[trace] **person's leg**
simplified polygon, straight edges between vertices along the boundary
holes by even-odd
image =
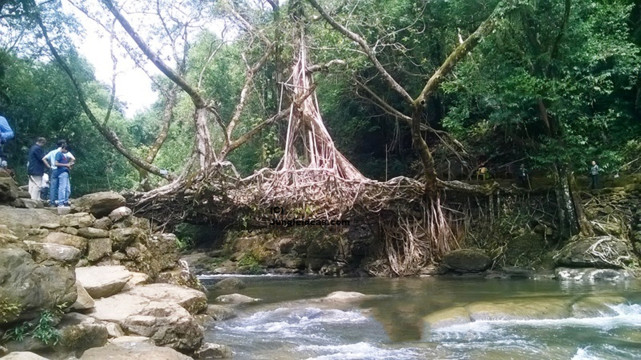
[[[67,195],[68,197],[67,190],[68,188],[69,174],[65,172],[62,173],[58,175],[58,206],[62,206],[68,200]]]
[[[68,176],[66,184],[66,194],[65,205],[69,206],[70,204],[70,196],[71,192],[70,177],[68,173],[67,174]]]
[[[40,200],[40,191],[42,184],[42,176],[29,175],[29,190],[30,196],[32,200]]]
[[[55,176],[55,171],[51,171],[50,181],[49,202],[52,206],[56,206],[57,205],[58,193],[58,178],[59,177]]]

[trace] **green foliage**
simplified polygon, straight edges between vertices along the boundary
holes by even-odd
[[[12,300],[3,295],[0,295],[0,319],[12,319],[18,316],[22,309],[20,302]]]
[[[8,330],[3,334],[2,341],[23,341],[26,336],[30,336],[33,338],[38,340],[47,345],[56,345],[60,339],[60,332],[55,327],[59,321],[59,318],[61,314],[59,307],[54,310],[45,310],[41,312],[39,317],[32,321],[23,323]]]
[[[246,253],[238,260],[238,266],[245,272],[252,274],[258,274],[263,272],[262,268],[260,264],[260,257],[255,250],[250,252]]]

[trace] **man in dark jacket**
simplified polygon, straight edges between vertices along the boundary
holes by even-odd
[[[29,150],[27,175],[28,173],[29,180],[29,192],[32,200],[41,200],[40,193],[42,185],[42,180],[45,169],[45,165],[42,159],[45,155],[42,147],[46,144],[46,139],[42,137],[39,137],[34,145]]]

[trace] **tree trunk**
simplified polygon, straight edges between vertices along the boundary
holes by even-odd
[[[216,161],[216,156],[214,153],[208,125],[208,110],[205,108],[196,108],[194,115],[194,119],[196,135],[195,142],[197,154],[198,152],[199,163],[201,170],[207,169],[209,165]]]

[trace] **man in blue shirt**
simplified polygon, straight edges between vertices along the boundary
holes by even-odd
[[[56,175],[56,171],[57,167],[55,164],[55,156],[60,152],[63,145],[67,145],[65,140],[59,140],[57,143],[57,148],[51,151],[45,155],[42,159],[44,162],[46,167],[51,170],[49,180],[49,204],[56,207],[57,203],[59,189],[58,184],[58,179]],[[71,158],[72,162],[75,161],[75,157],[70,153],[72,152],[67,151],[67,156]]]
[[[29,149],[27,172],[29,179],[29,192],[32,200],[40,200],[40,192],[42,185],[42,178],[45,171],[45,164],[42,159],[44,155],[43,147],[47,140],[43,137],[39,137],[34,145]]]
[[[69,206],[70,190],[71,192],[69,177],[69,171],[75,162],[72,159],[68,154],[67,145],[63,144],[60,149],[61,150],[55,154],[55,166],[57,167],[54,172],[58,180],[58,207]]]
[[[7,166],[6,162],[6,158],[3,152],[3,147],[5,142],[13,138],[15,134],[9,125],[7,119],[0,115],[0,168],[6,168]]]

